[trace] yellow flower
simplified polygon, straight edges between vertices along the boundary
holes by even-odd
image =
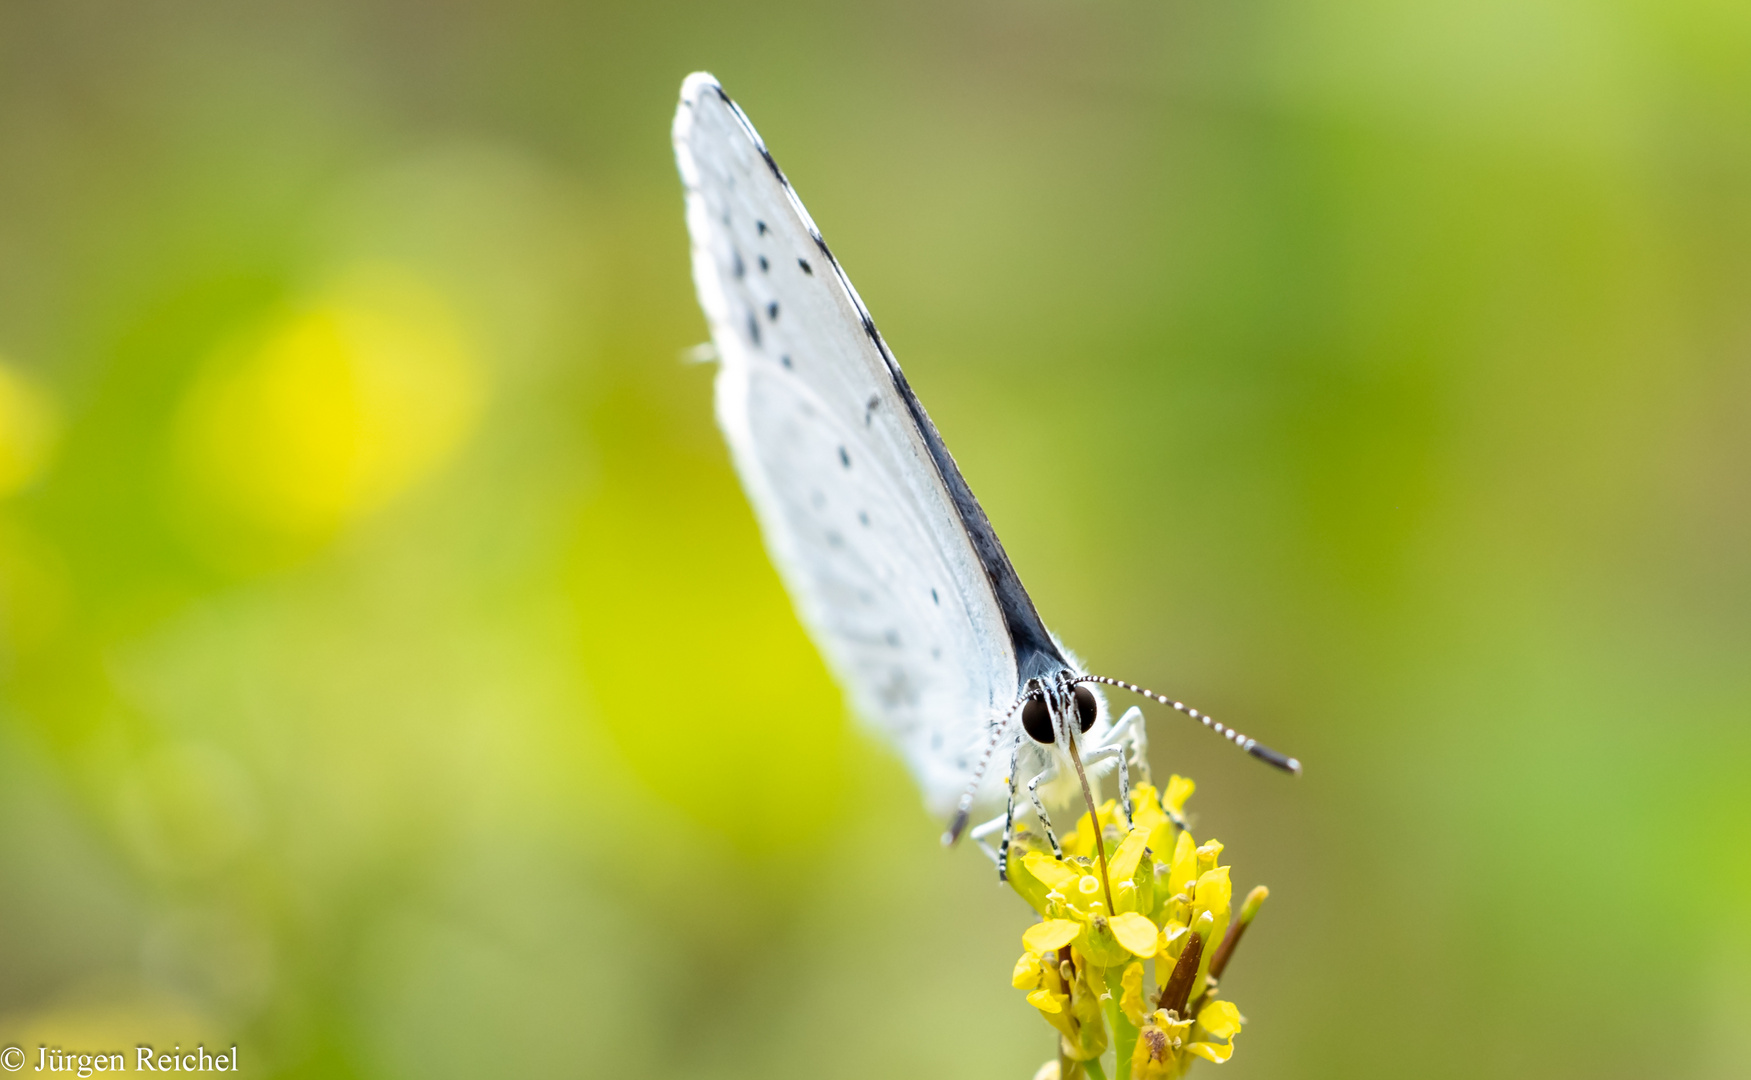
[[[1172,1080],[1183,1075],[1197,1057],[1217,1063],[1226,1062],[1233,1053],[1232,1039],[1240,1030],[1242,1019],[1233,1003],[1218,1000],[1205,1006],[1194,1021],[1180,1019],[1177,1014],[1168,1010],[1158,1010],[1143,1024],[1130,1059],[1132,1080]]]
[[[1133,790],[1133,809],[1132,826],[1144,830],[1147,847],[1158,853],[1170,851],[1176,827],[1165,810],[1155,788],[1147,783],[1139,783]],[[1173,781],[1182,779],[1176,776]]]
[[[1198,1014],[1191,1039],[1186,1046],[1187,1052],[1217,1063],[1227,1062],[1232,1053],[1232,1039],[1240,1031],[1243,1019],[1235,1005],[1227,1000],[1216,1000],[1205,1006]]]
[[[1122,1067],[1112,1080],[1172,1080],[1183,1075],[1194,1060],[1227,1061],[1243,1019],[1233,1003],[1217,998],[1217,982],[1238,939],[1267,893],[1255,888],[1237,921],[1233,918],[1230,867],[1219,863],[1225,847],[1213,839],[1200,844],[1177,824],[1195,785],[1174,775],[1162,794],[1146,782],[1137,785],[1128,828],[1115,801],[1104,802],[1095,818],[1085,813],[1063,843],[1064,857],[1055,857],[1039,838],[1025,829],[1017,831],[1009,865],[1011,885],[1042,918],[1023,933],[1024,952],[1012,970],[1012,984],[1058,1033],[1062,1058],[1070,1062],[1092,1062],[1111,1044]],[[1095,850],[1097,820],[1106,854],[1113,911],[1109,911]]]
[[[1028,928],[1023,937],[1024,953],[1012,970],[1012,986],[1028,991],[1027,1000],[1059,1033],[1062,1053],[1076,1061],[1098,1057],[1108,1045],[1105,1026],[1101,1021],[1097,978],[1085,954],[1080,956],[1070,945],[1090,931],[1090,921],[1070,918],[1049,918]]]
[[[1168,1080],[1183,1073],[1185,1061],[1182,1051],[1191,1024],[1164,1010],[1157,1010],[1143,1026],[1131,1057],[1131,1074],[1134,1080]]]
[[[1038,908],[1047,918],[1024,933],[1024,947],[1036,953],[1072,944],[1088,962],[1102,969],[1127,963],[1133,956],[1147,959],[1156,953],[1159,931],[1149,918],[1135,910],[1145,893],[1138,886],[1139,867],[1146,848],[1142,829],[1134,829],[1119,844],[1107,870],[1114,880],[1115,904],[1123,909],[1116,916],[1107,912],[1098,865],[1081,856],[1060,860],[1041,850],[1029,850],[1020,861],[1029,882],[1037,882],[1048,890]],[[1019,880],[1015,887],[1027,898],[1033,890],[1030,884],[1026,892]],[[1122,871],[1130,871],[1132,878],[1120,878]]]
[[[1166,811],[1170,816],[1183,818],[1185,804],[1195,790],[1195,783],[1190,779],[1176,775],[1171,775],[1166,789],[1162,792],[1161,801]]]
[[[1066,854],[1091,858],[1095,857],[1094,840],[1095,827],[1089,816],[1085,813],[1079,821],[1076,829],[1061,842]],[[1121,836],[1127,828],[1120,818],[1117,800],[1109,799],[1100,806],[1100,825],[1104,839],[1115,831]]]

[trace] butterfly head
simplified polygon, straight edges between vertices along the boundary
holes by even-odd
[[[1037,681],[1028,693],[1021,711],[1021,724],[1029,738],[1042,745],[1066,745],[1073,736],[1070,728],[1074,725],[1076,737],[1088,733],[1099,717],[1099,704],[1095,695],[1087,686],[1059,684],[1048,686]]]
[[[1027,684],[1021,718],[1024,731],[1036,743],[1052,746],[1066,754],[1079,784],[1091,821],[1099,822],[1098,811],[1079,750],[1080,737],[1093,728],[1100,715],[1099,701],[1089,687],[1076,682],[1073,672],[1063,671],[1055,680],[1033,679]],[[1114,911],[1103,843],[1097,842],[1095,846],[1108,911]]]

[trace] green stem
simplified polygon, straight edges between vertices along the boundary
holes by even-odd
[[[1106,1010],[1110,1027],[1113,1033],[1113,1042],[1115,1053],[1115,1073],[1121,1076],[1127,1075],[1128,1068],[1139,1034],[1139,1029],[1131,1022],[1121,1006],[1123,991],[1122,979],[1124,967],[1107,968],[1105,980],[1109,995],[1106,1005]]]
[[[1098,1056],[1097,1058],[1085,1061],[1081,1063],[1090,1080],[1108,1080],[1101,1065]]]

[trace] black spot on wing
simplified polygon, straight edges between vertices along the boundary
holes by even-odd
[[[754,313],[750,311],[747,317],[747,330],[753,344],[757,347],[761,344],[761,336],[759,326]]]
[[[940,605],[940,598],[936,588],[932,587],[930,591],[934,604]]]
[[[868,513],[865,511],[860,510],[858,513],[858,517],[861,524],[867,528],[870,524],[870,519]]]
[[[871,425],[873,418],[873,413],[880,403],[879,397],[872,394],[866,403],[866,413],[865,415],[866,427]]]
[[[779,306],[777,301],[771,301],[767,306],[767,312],[769,319],[776,321],[779,313]]]
[[[793,369],[793,364],[791,358],[788,354],[785,354],[780,356],[780,362],[783,367],[787,369]]]
[[[812,276],[813,272],[811,266],[807,260],[799,257],[797,260],[798,264],[805,274]]]
[[[745,276],[746,268],[742,258],[737,250],[732,249],[732,273],[735,278],[740,279]]]
[[[764,235],[769,231],[765,221],[757,219],[756,223],[758,235]]]
[[[838,453],[843,467],[849,469],[851,465],[849,454],[844,446],[839,446]]]
[[[769,263],[767,259],[764,255],[758,256],[758,263],[762,272],[768,272],[769,268]]]

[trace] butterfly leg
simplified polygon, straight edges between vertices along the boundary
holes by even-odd
[[[1129,788],[1125,746],[1121,744],[1111,744],[1088,752],[1084,757],[1085,765],[1091,767],[1100,761],[1117,759],[1117,780],[1119,792],[1119,801],[1122,808],[1127,826],[1132,822],[1132,806]]]
[[[1147,757],[1146,727],[1144,715],[1140,709],[1133,705],[1121,718],[1108,735],[1109,745],[1118,743],[1123,735],[1128,734],[1132,751],[1131,764],[1142,783],[1152,784]]]
[[[1008,774],[1006,778],[1007,802],[1005,814],[994,818],[973,828],[970,835],[997,864],[1000,882],[1007,882],[1007,862],[1014,831],[1015,804],[1019,781],[1019,757],[1021,745],[1019,737],[1014,745]],[[985,839],[1000,829],[1002,833],[1000,848],[994,851]]]
[[[1152,784],[1147,761],[1146,723],[1140,709],[1132,706],[1107,734],[1107,745],[1118,745],[1128,737],[1132,750],[1132,764],[1137,770],[1141,782]],[[1189,830],[1189,824],[1182,816],[1164,803],[1162,808],[1174,826],[1182,830]]]
[[[998,866],[1000,881],[1007,881],[1007,864],[1009,850],[1013,839],[1015,806],[1019,777],[1019,761],[1021,746],[1021,741],[1019,735],[1013,747],[1007,780],[1007,800],[1001,844],[998,859]]]
[[[1037,775],[1028,784],[1028,793],[1035,811],[1053,851],[1055,858],[1062,858],[1062,848],[1053,828],[1048,814],[1037,790],[1042,782],[1055,778],[1057,774],[1057,765],[1054,759]]]
[[[1000,850],[991,846],[987,841],[994,834],[1007,831],[1006,827],[1007,823],[1005,815],[999,815],[970,829],[968,834],[993,861],[1000,867],[1000,876],[1003,864]]]

